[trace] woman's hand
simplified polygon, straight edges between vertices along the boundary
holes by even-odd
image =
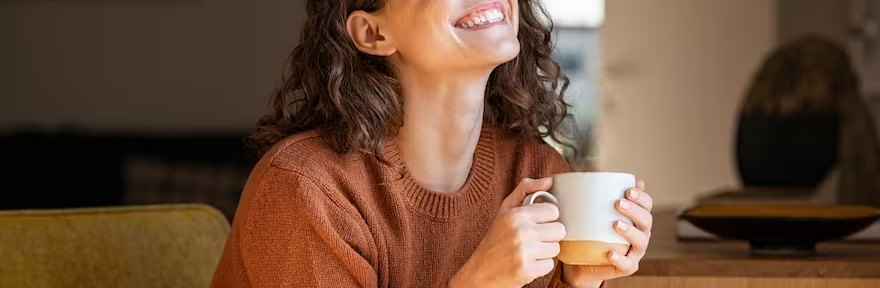
[[[512,193],[503,200],[501,207],[491,227],[472,256],[454,276],[449,283],[449,287],[521,287],[540,277],[549,274],[554,268],[554,259],[559,252],[559,243],[565,235],[564,226],[556,221],[560,215],[556,205],[547,203],[519,206],[526,196],[537,191],[548,190],[552,185],[552,178],[538,179],[523,179]]]
[[[576,287],[599,287],[603,281],[633,275],[638,269],[639,263],[645,254],[650,239],[653,222],[651,211],[654,203],[652,197],[644,192],[645,186],[644,181],[638,181],[636,187],[628,190],[625,198],[618,201],[615,209],[631,219],[633,223],[624,220],[620,220],[615,223],[615,229],[632,244],[626,256],[611,252],[608,256],[612,265],[598,266],[585,266],[563,265],[563,282]]]

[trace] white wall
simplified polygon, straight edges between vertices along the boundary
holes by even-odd
[[[69,125],[101,129],[117,129],[134,128],[165,131],[172,130],[210,129],[222,130],[251,128],[264,111],[270,93],[279,79],[285,57],[296,40],[304,14],[304,0],[244,1],[237,0],[127,1],[0,1],[0,111],[0,129],[25,124],[35,124],[50,127]]]
[[[602,31],[603,75],[600,84],[602,88],[598,129],[598,167],[603,170],[632,172],[648,182],[648,189],[659,205],[679,207],[687,204],[698,194],[726,186],[739,186],[734,159],[734,130],[738,106],[751,79],[764,57],[776,42],[775,1],[761,0],[614,0],[607,2],[606,24]]]

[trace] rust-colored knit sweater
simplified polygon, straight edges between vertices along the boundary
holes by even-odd
[[[406,173],[383,164],[372,157],[354,153],[339,155],[327,148],[315,131],[291,136],[276,145],[259,163],[248,180],[232,226],[232,231],[214,277],[212,287],[445,287],[447,282],[470,257],[490,227],[502,201],[515,187],[522,178],[540,178],[571,169],[551,147],[538,141],[516,138],[502,130],[485,125],[477,145],[470,175],[462,189],[455,194],[441,194],[425,189]],[[555,273],[538,279],[527,287],[569,287],[559,280],[560,268]],[[405,167],[393,142],[388,140],[382,154],[395,166]]]

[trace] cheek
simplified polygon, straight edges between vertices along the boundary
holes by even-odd
[[[448,29],[428,29],[415,33],[407,33],[415,41],[407,41],[400,46],[398,50],[402,59],[406,64],[428,70],[463,69],[492,66],[506,62],[517,56],[520,51],[520,44],[513,32],[506,35],[460,35]]]
[[[406,23],[400,23],[395,26],[395,40],[399,52],[403,58],[411,62],[440,62],[450,56],[460,52],[462,48],[453,31],[453,27],[448,23],[447,16],[438,12],[433,12],[424,13],[420,17],[412,19]]]
[[[402,64],[430,70],[458,69],[476,66],[496,65],[508,61],[516,56],[519,52],[519,42],[516,37],[517,31],[516,27],[494,28],[477,32],[471,31],[462,31],[453,27],[449,22],[450,17],[441,9],[429,9],[425,10],[415,9],[409,11],[422,11],[406,13],[404,17],[398,18],[393,26],[395,39],[400,59]]]

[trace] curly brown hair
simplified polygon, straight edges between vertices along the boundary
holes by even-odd
[[[357,50],[346,29],[346,19],[351,12],[361,10],[372,13],[381,10],[387,0],[308,0],[307,5],[307,20],[302,30],[299,43],[290,54],[282,84],[271,99],[271,112],[261,118],[251,139],[260,156],[272,146],[287,136],[308,130],[317,129],[328,147],[341,154],[353,151],[379,156],[386,137],[394,137],[403,123],[403,107],[400,87],[394,67],[383,57],[369,55]],[[552,57],[553,48],[552,39],[553,24],[546,11],[537,0],[518,0],[520,9],[519,40],[521,47],[519,55],[514,59],[497,67],[490,76],[486,91],[485,122],[506,128],[522,137],[551,137],[560,140],[559,127],[567,116],[567,105],[562,98],[570,82]]]

